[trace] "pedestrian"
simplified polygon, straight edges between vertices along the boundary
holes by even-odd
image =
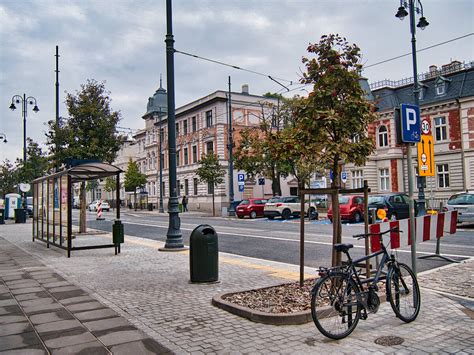
[[[182,199],[183,212],[188,212],[187,203],[188,203],[188,199],[186,195],[184,195]]]

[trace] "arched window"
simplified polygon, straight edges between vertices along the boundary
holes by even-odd
[[[385,125],[381,125],[378,130],[378,146],[381,147],[387,147],[388,145],[388,131],[386,126]]]

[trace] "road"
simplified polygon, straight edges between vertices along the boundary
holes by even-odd
[[[299,229],[299,219],[287,221],[260,219],[253,220],[245,219],[241,220],[232,218],[208,217],[187,213],[181,215],[181,229],[185,245],[189,245],[189,237],[193,229],[200,224],[208,224],[214,227],[218,235],[219,251],[251,257],[299,265],[300,234]],[[305,222],[305,267],[316,268],[320,266],[329,266],[331,262],[332,226],[326,221]],[[151,212],[138,212],[127,210],[121,212],[121,219],[124,224],[125,234],[154,240],[165,241],[168,227],[168,215]],[[442,239],[441,244],[441,254],[457,260],[462,260],[474,256],[474,225],[462,225],[456,234]],[[343,224],[343,242],[355,244],[350,254],[354,258],[364,255],[363,241],[356,240],[350,236],[359,233],[363,233],[363,224]],[[113,212],[104,212],[105,221],[99,221],[95,220],[96,214],[88,212],[88,227],[111,232],[114,216]],[[418,259],[417,268],[419,272],[449,264],[438,257],[429,259]],[[436,247],[436,243],[432,241],[417,244],[417,256],[434,254]],[[411,256],[410,247],[405,247],[397,251],[397,258],[411,266]],[[77,224],[78,212],[74,210],[74,219]],[[126,250],[126,240],[123,248]]]

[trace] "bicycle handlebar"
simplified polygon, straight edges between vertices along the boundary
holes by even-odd
[[[375,233],[366,233],[353,235],[353,238],[361,239],[366,238],[370,236],[376,236],[383,237],[381,236],[390,232],[401,232],[398,227],[394,227],[392,228],[387,230],[383,232]]]

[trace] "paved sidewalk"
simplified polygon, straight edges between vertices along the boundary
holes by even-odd
[[[339,341],[330,341],[320,334],[312,323],[290,326],[277,326],[254,323],[226,312],[211,305],[211,299],[215,294],[244,290],[298,280],[298,266],[260,260],[221,253],[219,261],[219,284],[189,284],[189,252],[158,252],[163,243],[150,240],[127,236],[120,255],[115,256],[112,249],[103,249],[76,251],[69,260],[64,250],[52,247],[48,249],[43,242],[31,242],[31,223],[0,225],[0,352],[16,349],[16,353],[77,353],[81,350],[88,354],[98,353],[137,354],[172,352],[182,354],[218,353],[223,354],[256,353],[461,353],[474,353],[473,286],[474,260],[456,264],[420,275],[422,290],[422,307],[418,320],[407,325],[396,318],[388,304],[382,304],[378,313],[361,322],[351,336]],[[382,346],[374,342],[378,337],[391,335],[403,338],[403,343],[395,346]],[[315,271],[307,268],[307,274]]]

